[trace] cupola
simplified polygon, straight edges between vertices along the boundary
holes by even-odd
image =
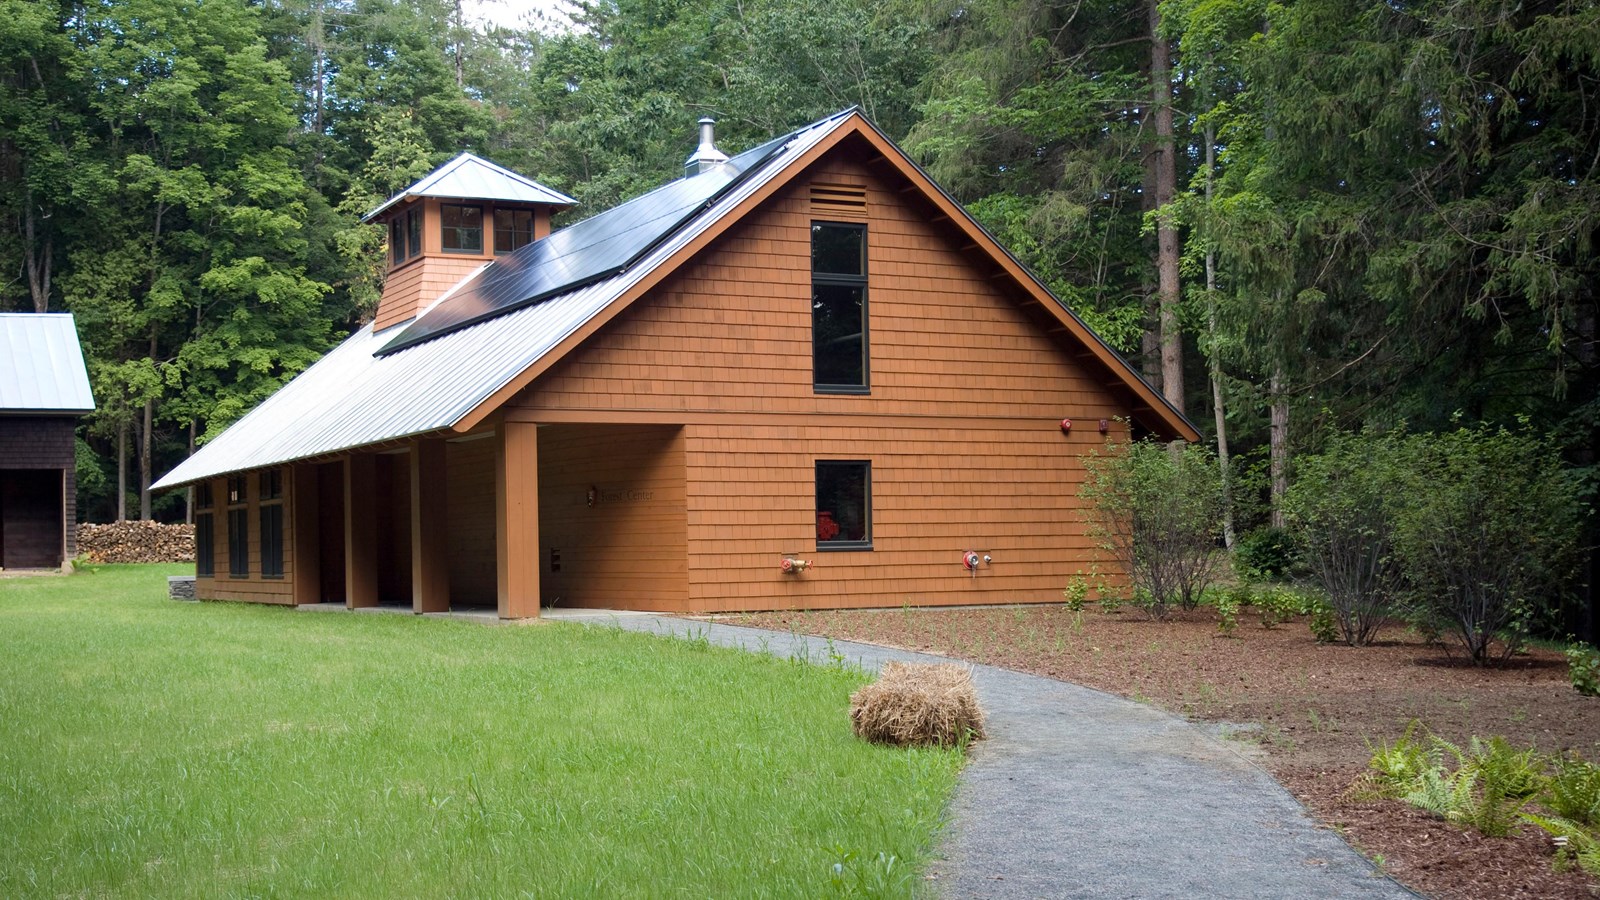
[[[577,203],[574,199],[472,154],[464,152],[364,216],[362,222],[380,222],[386,227],[388,242],[388,272],[373,324],[377,332],[413,319],[432,302],[482,265],[548,235],[551,212]]]

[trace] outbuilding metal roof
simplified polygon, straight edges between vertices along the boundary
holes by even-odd
[[[83,414],[94,411],[95,405],[72,314],[0,313],[0,414]]]
[[[651,216],[654,192],[611,210],[655,237],[631,266],[566,290],[383,354],[395,332],[375,334],[368,324],[152,486],[161,490],[228,473],[311,458],[450,428],[737,206],[846,121],[849,113],[842,113],[752,150],[766,165],[754,164],[720,185],[708,208],[660,235],[660,216]],[[478,291],[478,282],[494,278],[505,257],[479,270],[433,304],[417,322],[446,307],[453,296]],[[691,179],[723,177],[714,171]],[[637,242],[620,238],[617,246],[631,246]]]
[[[462,153],[410,187],[392,197],[363,217],[362,222],[371,222],[392,206],[410,197],[438,197],[539,203],[556,206],[570,206],[578,202],[570,197],[523,176],[469,153]]]

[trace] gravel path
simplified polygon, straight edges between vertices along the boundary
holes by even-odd
[[[950,821],[929,874],[943,896],[954,898],[1198,898],[1405,898],[1417,896],[1380,874],[1335,833],[1317,824],[1297,801],[1262,769],[1207,731],[1151,707],[1072,684],[982,665],[972,667],[990,738],[975,745],[951,804]],[[703,637],[718,644],[826,662],[835,654],[873,671],[889,660],[942,662],[942,657],[779,632],[637,613],[546,610],[548,618],[684,637]]]

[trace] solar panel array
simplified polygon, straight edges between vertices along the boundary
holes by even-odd
[[[678,180],[502,256],[467,285],[448,296],[405,328],[377,352],[382,356],[589,284],[624,270],[770,158],[791,137],[786,135],[738,155],[714,170]]]

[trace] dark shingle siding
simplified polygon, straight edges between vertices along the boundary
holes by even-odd
[[[75,467],[74,434],[76,419],[71,417],[2,416],[0,420],[0,469],[64,469],[71,470]]]

